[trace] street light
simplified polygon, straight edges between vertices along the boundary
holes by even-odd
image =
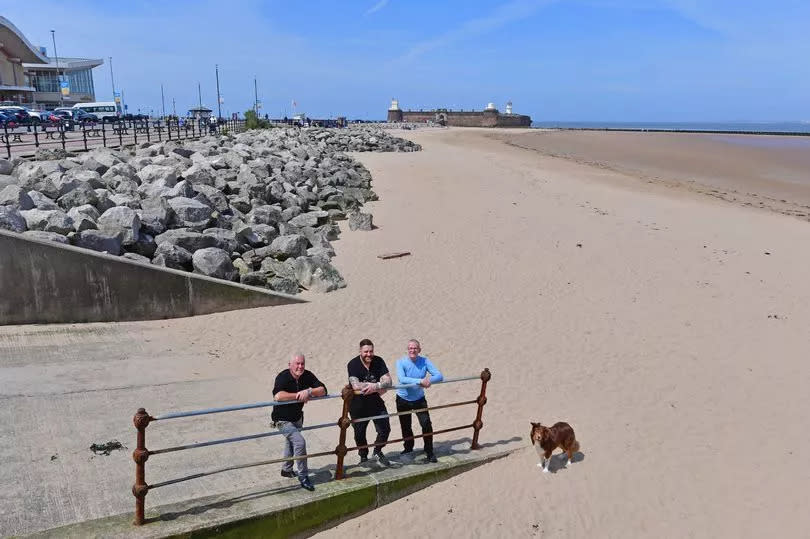
[[[118,111],[119,107],[119,102],[120,101],[116,100],[116,95],[114,81],[113,66],[112,62],[112,58],[110,55],[109,60],[110,66],[111,82],[113,95],[113,99],[115,103],[116,111]]]
[[[52,36],[52,40],[54,48],[54,53],[56,62],[57,72],[57,78],[59,83],[58,87],[60,106],[64,106],[64,102],[61,85],[62,81],[62,77],[60,75],[59,71],[60,71],[58,54],[56,46],[55,37],[55,30],[50,30]]]

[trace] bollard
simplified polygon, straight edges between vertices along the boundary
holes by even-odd
[[[144,511],[145,497],[148,492],[149,488],[145,480],[145,464],[149,457],[149,453],[145,445],[145,430],[152,418],[146,412],[144,408],[139,408],[136,413],[133,419],[133,423],[137,430],[137,444],[136,448],[133,452],[133,459],[136,463],[135,474],[135,483],[132,488],[132,492],[136,499],[136,503],[134,524],[139,526],[144,524],[145,520],[144,515]]]
[[[486,392],[486,386],[491,377],[491,374],[488,368],[485,368],[480,375],[482,381],[481,390],[477,401],[478,405],[476,418],[473,424],[474,432],[471,447],[471,449],[479,449],[478,439],[480,431],[483,425],[482,419],[483,407],[487,403]]]
[[[339,480],[344,477],[344,473],[343,466],[344,458],[347,453],[346,438],[347,431],[351,423],[349,416],[349,411],[354,392],[350,385],[346,385],[343,389],[341,393],[343,400],[343,405],[341,417],[338,422],[340,428],[339,441],[338,445],[335,450],[337,457],[336,473],[335,478]]]

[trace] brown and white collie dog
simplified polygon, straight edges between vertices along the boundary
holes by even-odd
[[[580,443],[576,440],[573,428],[568,423],[562,422],[557,422],[553,426],[549,427],[544,426],[540,423],[531,422],[530,440],[535,447],[542,461],[536,465],[543,468],[543,472],[549,472],[549,468],[552,452],[559,447],[566,453],[568,458],[567,465],[571,465],[574,454],[580,449]]]

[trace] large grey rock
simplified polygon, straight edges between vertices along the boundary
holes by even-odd
[[[198,162],[193,165],[183,172],[183,178],[184,178],[192,183],[196,186],[203,185],[214,186],[214,171],[209,165]]]
[[[325,211],[311,211],[309,212],[300,214],[289,220],[289,223],[294,226],[301,227],[315,227],[320,224],[324,224],[329,214]]]
[[[198,229],[206,229],[213,211],[212,208],[196,200],[184,197],[178,197],[167,200],[174,213],[173,221],[177,226]]]
[[[263,224],[256,224],[252,226],[253,234],[257,237],[259,243],[262,245],[270,245],[275,238],[279,235],[277,230],[273,227],[269,225]]]
[[[56,202],[64,209],[68,210],[73,207],[85,205],[87,204],[94,205],[99,204],[98,195],[94,189],[88,184],[84,183],[79,183],[76,188],[59,197]]]
[[[267,205],[263,205],[252,209],[247,213],[248,222],[254,224],[258,224],[277,225],[282,219],[282,210],[275,206]]]
[[[117,206],[124,206],[135,210],[140,208],[140,203],[141,199],[137,196],[135,196],[128,194],[119,194],[118,193],[110,195],[109,199]]]
[[[59,207],[54,200],[50,198],[38,191],[32,190],[27,192],[28,195],[31,199],[37,209],[44,210],[55,210],[59,209]]]
[[[104,188],[107,182],[103,182],[99,173],[93,170],[87,170],[79,168],[74,168],[66,172],[64,176],[67,180],[73,180],[78,182],[88,184],[92,189],[100,188]]]
[[[11,206],[0,206],[0,229],[6,230],[17,233],[23,233],[27,228],[26,219],[21,215],[19,210]]]
[[[294,262],[294,266],[296,278],[300,285],[306,289],[314,292],[323,293],[333,291],[346,286],[345,281],[336,268],[327,261],[321,258],[298,257]]]
[[[30,196],[21,187],[14,185],[8,185],[0,190],[0,206],[10,205],[15,207],[20,210],[28,210],[34,208],[34,203]]]
[[[195,273],[227,280],[235,280],[238,276],[238,272],[233,265],[230,256],[227,251],[213,247],[198,250],[193,253],[192,263]]]
[[[137,241],[126,247],[128,251],[147,257],[151,259],[154,255],[156,251],[157,245],[153,237],[149,234],[141,231]]]
[[[194,199],[206,205],[219,212],[223,212],[229,209],[229,205],[227,197],[219,190],[206,184],[194,184],[194,188],[197,193]]]
[[[180,229],[172,229],[156,236],[155,240],[159,248],[162,243],[167,243],[181,247],[191,252],[205,248],[217,246],[217,239],[212,236],[207,236],[197,232],[182,228]]]
[[[12,163],[9,160],[0,158],[0,175],[9,175],[12,173],[13,167]]]
[[[172,198],[183,197],[191,199],[195,196],[195,192],[193,187],[189,181],[183,180],[176,183],[174,187],[168,189],[164,194],[165,198]]]
[[[37,230],[32,231],[26,231],[22,233],[23,236],[34,239],[42,241],[49,241],[62,244],[69,244],[69,240],[66,236],[53,232],[49,232]]]
[[[57,161],[27,161],[20,164],[14,168],[12,175],[16,176],[21,186],[25,188],[31,189],[37,181],[41,180],[53,172],[60,172],[61,168]]]
[[[299,287],[297,281],[293,279],[275,276],[268,279],[266,286],[274,291],[291,295],[296,295],[299,291]]]
[[[122,246],[118,236],[109,234],[98,230],[84,230],[73,235],[73,244],[78,247],[89,249],[100,252],[106,252],[113,255],[120,255]]]
[[[249,272],[242,274],[240,272],[240,282],[245,285],[259,287],[266,287],[268,280],[268,276],[264,272],[258,271],[253,272]],[[296,285],[296,291],[297,289],[297,283]]]
[[[97,227],[96,223],[100,215],[94,206],[88,205],[84,205],[71,208],[68,212],[68,216],[73,220],[74,229],[78,232],[83,230],[96,229]]]
[[[141,210],[136,210],[140,218],[142,227],[145,231],[154,236],[161,234],[165,231],[172,211],[167,201],[161,198],[145,198],[141,200]]]
[[[297,286],[297,282],[295,274],[295,259],[290,259],[282,261],[269,257],[262,260],[260,266],[260,271],[264,272],[269,277],[276,277],[283,278],[295,281]]]
[[[65,235],[73,230],[73,222],[67,214],[60,210],[46,210],[32,209],[19,212],[25,220],[28,229],[33,230],[41,230],[49,232],[54,232]]]
[[[208,228],[203,231],[203,235],[215,237],[217,241],[216,247],[231,253],[237,250],[238,245],[239,245],[234,231],[222,228]]]
[[[102,213],[116,205],[112,199],[109,191],[105,189],[96,189],[95,192],[98,200],[94,206]]]
[[[308,241],[304,236],[297,234],[281,236],[274,239],[270,246],[270,255],[279,259],[294,258],[305,255],[308,245]]]
[[[135,211],[128,207],[119,206],[108,209],[97,220],[97,228],[101,231],[113,236],[118,236],[124,246],[131,245],[138,241],[140,228],[140,219]]]
[[[154,165],[147,165],[137,172],[137,176],[142,182],[149,183],[161,182],[161,186],[166,187],[173,187],[177,182],[177,175],[173,167]]]
[[[356,230],[369,231],[373,229],[372,219],[372,215],[360,212],[354,212],[349,214],[348,218],[350,230]]]
[[[130,252],[126,252],[120,257],[136,262],[146,264],[151,264],[151,260],[149,257],[141,255],[136,253]]]
[[[191,269],[192,261],[192,254],[187,250],[177,245],[164,242],[157,245],[154,256],[152,260],[152,264],[165,267],[181,270],[187,270]]]

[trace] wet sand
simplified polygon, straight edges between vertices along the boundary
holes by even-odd
[[[535,150],[546,156],[558,157],[620,172],[630,177],[694,191],[739,204],[764,208],[810,220],[810,136],[747,135],[687,133],[650,133],[558,130],[532,130],[519,133],[501,134],[499,138],[519,147]]]

